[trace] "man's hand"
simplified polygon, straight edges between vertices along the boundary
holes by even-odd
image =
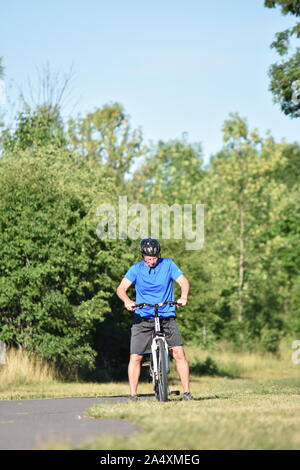
[[[176,301],[178,302],[177,303],[181,306],[185,306],[187,304],[187,300],[186,298],[182,298],[182,297]]]
[[[126,309],[130,311],[131,311],[135,310],[136,306],[136,303],[134,301],[130,300],[129,301],[125,301],[124,304]]]
[[[135,302],[130,299],[126,293],[128,289],[131,285],[131,281],[126,278],[123,278],[121,282],[116,291],[119,298],[123,301],[124,305],[127,310],[132,311],[134,310],[136,305]]]

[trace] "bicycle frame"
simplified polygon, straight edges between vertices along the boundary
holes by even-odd
[[[151,355],[152,359],[150,363],[150,374],[152,377],[153,388],[157,399],[160,401],[166,401],[169,393],[167,389],[167,375],[169,371],[169,350],[167,342],[164,334],[161,330],[160,319],[158,311],[159,307],[168,304],[174,305],[178,305],[178,303],[173,301],[169,301],[152,305],[147,303],[137,304],[136,307],[140,307],[147,306],[154,308],[154,333],[151,345]],[[165,357],[163,361],[164,365],[163,378],[161,375],[157,358],[157,352],[159,349],[159,344],[162,340],[164,347],[164,351]],[[164,392],[162,392],[162,396],[157,390],[163,384]]]
[[[157,355],[155,354],[158,348],[157,343],[157,339],[160,338],[162,339],[165,347],[166,357],[167,372],[169,372],[169,357],[168,355],[169,351],[167,342],[165,338],[165,335],[161,332],[160,321],[158,313],[158,308],[164,304],[157,304],[155,307],[154,328],[155,333],[153,337],[151,346],[153,365],[153,372],[156,376],[157,379],[158,373]]]

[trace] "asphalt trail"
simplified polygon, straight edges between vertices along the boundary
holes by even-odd
[[[73,448],[82,442],[92,440],[104,434],[111,434],[125,436],[131,435],[139,431],[137,426],[123,420],[111,419],[94,419],[86,417],[86,411],[93,405],[99,403],[115,403],[128,401],[128,397],[98,397],[96,398],[65,398],[32,400],[0,401],[0,450],[26,450],[39,449],[51,443],[65,442],[70,443]],[[148,399],[152,396],[145,396],[141,399]]]

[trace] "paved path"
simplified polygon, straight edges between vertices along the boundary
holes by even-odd
[[[128,397],[99,397],[95,398],[67,398],[11,401],[0,401],[0,450],[24,450],[37,449],[54,442],[68,442],[74,447],[81,442],[94,439],[102,434],[113,434],[125,436],[138,432],[137,426],[123,420],[111,419],[92,419],[87,417],[85,413],[92,405],[102,402],[109,403],[123,402],[127,401]],[[144,400],[150,397],[145,395]]]

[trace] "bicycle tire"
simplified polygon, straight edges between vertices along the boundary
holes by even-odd
[[[157,339],[157,356],[158,372],[158,376],[156,386],[156,397],[158,401],[168,401],[168,379],[167,375],[168,371],[167,357],[165,347],[165,342],[161,339]]]

